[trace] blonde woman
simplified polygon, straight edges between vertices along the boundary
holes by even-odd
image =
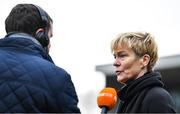
[[[111,50],[113,54],[115,59],[113,65],[115,68],[115,72],[117,76],[117,81],[122,84],[124,84],[124,85],[118,93],[118,96],[120,100],[117,110],[117,113],[173,113],[175,112],[175,108],[174,103],[170,94],[163,87],[163,83],[161,79],[161,74],[157,72],[156,73],[153,69],[158,59],[158,48],[153,36],[149,33],[143,32],[130,32],[128,33],[124,33],[118,36],[117,38],[112,41],[111,46]]]

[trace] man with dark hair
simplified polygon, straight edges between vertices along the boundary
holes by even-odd
[[[53,22],[49,15],[40,7],[32,4],[18,4],[12,9],[5,22],[5,26],[7,34],[4,39],[0,39],[0,96],[0,112],[11,113],[9,112],[32,113],[43,113],[47,112],[70,113],[81,113],[77,105],[78,103],[78,98],[75,89],[74,85],[69,74],[63,69],[55,65],[53,61],[49,55],[50,41],[49,37],[52,37],[52,26]]]

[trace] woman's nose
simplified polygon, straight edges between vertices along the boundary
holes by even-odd
[[[120,66],[120,61],[116,58],[113,63],[113,66],[117,67]]]

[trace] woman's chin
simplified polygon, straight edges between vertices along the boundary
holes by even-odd
[[[125,82],[128,81],[120,76],[117,76],[117,81],[122,84],[125,84]]]

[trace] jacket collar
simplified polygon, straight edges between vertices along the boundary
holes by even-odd
[[[162,81],[161,80],[161,74],[158,72],[150,71],[152,72],[149,72],[145,74],[141,77],[135,80],[130,82],[122,87],[118,93],[119,98],[123,101],[126,100],[130,100],[134,96],[140,92],[144,89],[149,87],[158,86],[163,87],[164,85]]]
[[[41,45],[35,38],[28,34],[19,32],[12,32],[8,33],[5,37],[6,38],[7,37],[11,38],[12,37],[16,37],[28,39],[41,46]]]
[[[45,59],[53,63],[54,63],[52,59],[48,53],[47,52],[35,38],[29,35],[24,33],[19,33],[14,32],[7,34],[5,37],[5,38],[0,39],[0,47],[2,47],[16,51],[21,51],[22,53],[26,53],[35,55],[40,56]],[[8,48],[11,47],[13,48]]]

